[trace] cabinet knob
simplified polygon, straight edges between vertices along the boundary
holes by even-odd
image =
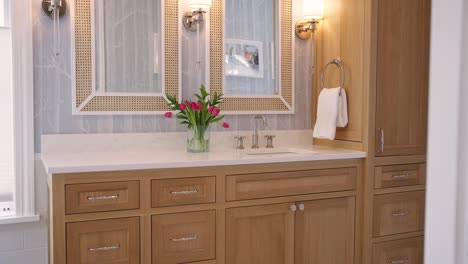
[[[293,204],[289,206],[289,209],[294,212],[297,210],[297,206],[294,204]]]
[[[304,204],[300,204],[299,203],[298,208],[300,211],[304,211],[305,209],[305,205]]]

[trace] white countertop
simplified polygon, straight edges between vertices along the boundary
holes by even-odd
[[[184,133],[169,133],[176,138],[168,138],[168,134],[155,136],[151,134],[144,135],[140,134],[126,135],[97,135],[93,137],[89,135],[56,135],[43,137],[43,147],[42,160],[47,173],[51,174],[89,172],[174,168],[253,164],[306,161],[353,159],[366,157],[366,153],[357,151],[317,146],[313,146],[311,141],[306,144],[299,139],[307,139],[310,135],[298,132],[294,136],[294,132],[276,132],[277,137],[291,138],[290,142],[279,144],[275,149],[269,150],[263,149],[254,151],[261,152],[292,152],[294,153],[252,155],[252,149],[236,150],[230,143],[228,147],[214,147],[211,152],[198,154],[192,153],[187,153],[184,143]],[[221,141],[232,141],[232,133],[223,135],[223,140],[216,136],[211,144],[221,145]],[[168,145],[172,140],[179,144]],[[152,142],[146,141],[150,137]]]

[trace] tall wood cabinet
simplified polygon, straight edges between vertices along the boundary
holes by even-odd
[[[316,87],[320,87],[320,75],[324,64],[340,56],[343,60],[346,76],[345,88],[347,93],[349,118],[349,126],[337,130],[337,139],[332,141],[314,140],[315,144],[366,151],[364,196],[362,257],[358,263],[365,264],[393,263],[398,264],[423,264],[424,213],[425,207],[427,130],[431,0],[325,0],[325,18],[319,24],[316,36],[316,60],[317,72],[315,80]],[[339,83],[341,77],[329,73],[327,83]],[[321,89],[314,88],[315,102]],[[362,137],[352,137],[362,131]],[[352,24],[352,30],[347,29]],[[355,35],[352,39],[349,34]]]
[[[429,41],[430,21],[430,0],[378,0],[377,29],[376,100],[375,122],[376,126],[375,141],[375,156],[421,155],[425,154],[426,146],[428,98]]]
[[[370,100],[371,108],[370,116],[375,122],[369,121],[369,146],[374,146],[367,160],[369,183],[366,188],[367,195],[365,224],[367,239],[364,247],[365,251],[363,264],[390,263],[423,264],[423,247],[425,199],[426,153],[428,105],[429,57],[430,35],[430,20],[431,0],[371,0],[373,13],[372,27],[373,67],[375,74],[371,81],[371,89],[375,89],[375,100]]]

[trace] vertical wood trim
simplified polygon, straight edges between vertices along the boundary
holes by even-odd
[[[151,216],[141,216],[140,219],[140,229],[141,259],[141,263],[144,264],[151,264],[152,241],[151,238],[152,231],[151,220]]]
[[[226,210],[224,209],[220,209],[216,210],[216,263],[219,264],[224,264],[225,262],[226,254],[225,249],[226,251],[226,230]]]
[[[141,260],[141,264],[151,264],[152,258],[151,260],[152,248],[152,240],[151,236],[152,232],[152,227],[151,216],[144,215],[140,217],[140,228]],[[140,180],[140,209],[151,209],[151,180],[148,178],[144,178]]]
[[[216,264],[224,264],[226,261],[226,208],[220,208],[216,210]],[[216,176],[216,203],[225,203],[226,199],[226,177],[225,173],[218,173]]]
[[[62,263],[66,263],[66,235],[65,212],[65,186],[63,177],[57,177],[52,180],[52,189],[50,193],[51,200],[49,201],[52,206],[50,209],[50,216],[48,216],[52,219],[52,226],[48,226],[53,229],[52,236],[52,245],[49,245],[50,248],[53,248],[53,252],[52,256],[51,263],[55,264]]]
[[[355,264],[362,263],[362,244],[361,242],[364,236],[363,233],[363,228],[364,208],[363,204],[364,200],[364,171],[363,169],[364,161],[362,161],[357,168],[357,188],[355,208],[355,255],[354,262]]]

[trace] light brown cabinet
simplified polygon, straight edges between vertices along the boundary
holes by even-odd
[[[374,188],[379,189],[399,187],[408,186],[425,185],[426,181],[426,163],[421,163],[419,164],[415,164],[393,165],[376,167],[374,171]]]
[[[355,230],[355,197],[349,197],[281,204],[229,209],[226,213],[226,264],[293,264],[326,263],[331,264],[354,263],[354,256],[355,242],[354,238]]]
[[[357,159],[320,161],[189,168],[180,168],[149,170],[49,175],[50,226],[50,264],[182,264],[186,263],[209,264],[307,264],[311,263],[348,264],[359,263],[359,233],[362,228],[359,222],[362,179],[361,172],[362,161]]]
[[[414,237],[416,238],[411,238],[399,240],[380,243],[374,245],[373,250],[373,263],[402,264],[423,264],[423,237]]]
[[[424,228],[425,202],[425,191],[416,191],[414,192],[394,193],[382,195],[376,195],[374,201],[374,223],[373,225],[374,229],[373,233],[374,237],[384,236],[402,233],[418,231],[422,231]]]
[[[378,0],[377,31],[377,73],[376,110],[375,117],[376,127],[375,150],[376,156],[420,155],[426,152],[428,98],[429,43],[430,23],[430,0]]]
[[[344,263],[349,264],[354,263],[354,251],[355,245],[354,241],[355,231],[355,197],[346,197],[340,198],[303,202],[299,203],[304,209],[298,211],[296,215],[295,250],[295,264],[323,263],[332,264],[340,264]]]
[[[215,259],[215,211],[205,211],[160,215],[152,216],[152,264],[170,264],[185,263]]]
[[[268,205],[239,208],[230,209],[226,210],[226,264],[294,264],[294,222],[295,214],[290,208],[291,204],[283,203],[285,204]]]
[[[67,264],[140,264],[140,230],[138,217],[131,218],[126,218],[106,220],[92,221],[73,223],[67,224]]]
[[[216,181],[215,177],[202,177],[198,178],[190,178],[170,179],[152,180],[152,207],[156,207],[175,206],[211,203],[215,202],[215,187]]]
[[[139,208],[139,181],[123,181],[121,182],[95,183],[83,184],[75,184],[67,185],[65,189],[66,195],[66,214],[74,214],[113,211],[135,209]]]

